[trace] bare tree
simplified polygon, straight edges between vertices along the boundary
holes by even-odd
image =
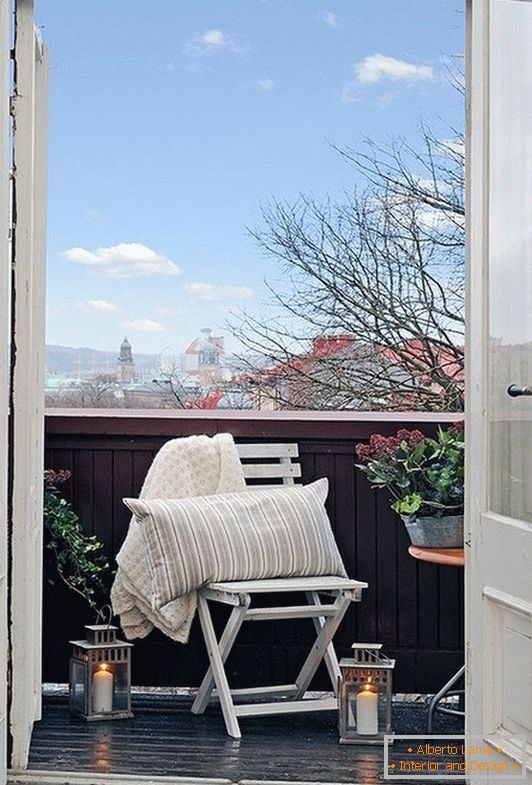
[[[152,384],[158,388],[162,393],[159,404],[160,408],[169,408],[184,409],[188,398],[188,394],[181,380],[181,375],[176,366],[172,366],[172,368],[166,371],[161,373],[157,379],[153,379]]]
[[[114,393],[118,388],[116,376],[109,374],[96,374],[90,378],[82,381],[79,386],[79,405],[83,408],[113,408],[117,406],[117,400]]]
[[[441,141],[422,126],[420,147],[415,149],[400,141],[381,147],[369,141],[361,153],[349,148],[337,151],[355,170],[361,185],[341,203],[304,196],[293,206],[277,202],[263,211],[264,227],[251,233],[266,254],[280,264],[281,276],[277,282],[268,284],[272,302],[260,316],[244,311],[234,315],[229,328],[245,348],[252,384],[266,392],[277,407],[332,409],[356,408],[460,410],[463,404],[464,282],[464,141],[458,132],[451,141]]]
[[[74,408],[117,408],[123,405],[122,401],[117,394],[120,390],[116,377],[110,374],[97,374],[89,378],[81,380],[73,385],[55,390],[46,391],[46,405],[51,407]]]

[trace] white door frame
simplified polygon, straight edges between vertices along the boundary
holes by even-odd
[[[0,0],[0,208],[0,258],[2,262],[0,268],[0,381],[0,477],[0,666],[7,677],[8,666],[7,587],[8,475],[8,439],[9,385],[7,381],[10,377],[10,267],[9,263],[10,189],[10,102],[9,52],[11,47],[9,23],[10,0]],[[6,772],[7,726],[7,678],[1,677],[0,682],[0,784],[4,785]]]
[[[522,552],[516,561],[509,558],[515,554],[515,533],[528,526],[489,512],[488,487],[488,461],[489,391],[488,364],[490,327],[488,317],[489,294],[488,284],[490,186],[490,10],[494,0],[467,0],[467,122],[468,126],[467,173],[468,234],[467,351],[466,440],[466,540],[467,552],[465,576],[466,584],[466,734],[471,737],[482,736],[500,746],[511,759],[522,762],[522,749],[498,733],[502,712],[498,696],[501,690],[499,682],[503,667],[497,650],[500,645],[499,633],[505,608],[524,620],[531,619],[532,606],[527,599],[491,586],[494,581],[494,567],[487,570],[485,542],[488,536],[494,537],[498,527],[513,522],[514,537],[500,553],[499,571],[501,576],[522,571],[525,582],[526,558]],[[509,3],[529,2],[531,0],[504,0]],[[523,673],[521,678],[529,679],[531,674]],[[527,380],[517,379],[517,383],[528,384]]]
[[[41,702],[42,562],[44,427],[45,260],[46,184],[46,135],[47,71],[46,52],[33,22],[33,0],[15,0],[15,80],[12,107],[14,122],[13,144],[14,172],[12,265],[13,269],[12,313],[12,409],[11,473],[12,477],[10,635],[12,671],[11,675],[10,728],[12,741],[11,766],[23,769],[27,762],[33,722],[40,718]]]

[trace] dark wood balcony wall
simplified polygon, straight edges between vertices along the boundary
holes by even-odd
[[[126,535],[129,517],[121,497],[137,495],[156,450],[168,439],[193,434],[232,433],[238,442],[279,441],[299,443],[304,482],[327,476],[330,482],[329,513],[349,575],[369,583],[361,604],[352,608],[336,638],[340,655],[346,656],[353,641],[382,642],[387,653],[397,659],[395,685],[399,692],[434,692],[460,666],[463,656],[463,571],[419,563],[408,556],[408,539],[403,526],[390,509],[386,493],[372,492],[363,474],[354,467],[354,446],[376,432],[390,436],[400,427],[417,428],[428,434],[456,419],[455,415],[368,413],[159,412],[49,411],[46,418],[46,468],[72,470],[72,479],[62,487],[87,531],[101,539],[111,562]],[[228,666],[235,686],[290,682],[307,652],[312,636],[312,623],[307,620],[254,624],[245,626]],[[206,655],[196,620],[188,646],[175,644],[157,632],[136,643],[133,655],[133,682],[140,685],[198,686],[206,666]],[[43,662],[44,681],[65,682],[68,678],[68,639],[79,637],[85,624],[92,621],[83,604],[62,586],[45,584]],[[325,684],[323,672],[316,679],[316,687]],[[223,608],[217,623],[224,621]]]

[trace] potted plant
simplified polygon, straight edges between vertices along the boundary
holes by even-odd
[[[464,442],[463,423],[459,422],[447,429],[439,428],[436,437],[427,437],[419,431],[402,429],[393,436],[387,437],[377,434],[371,436],[368,444],[363,443],[356,445],[356,454],[360,463],[356,464],[366,475],[373,488],[388,489],[393,499],[391,507],[402,517],[412,543],[419,546],[449,548],[463,547],[464,461]]]

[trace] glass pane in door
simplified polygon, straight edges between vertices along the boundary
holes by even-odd
[[[489,127],[490,162],[489,181],[489,315],[490,461],[489,506],[492,511],[532,523],[532,397],[510,397],[507,392],[508,386],[532,387],[532,61],[530,46],[532,39],[532,2],[520,0],[494,0],[491,4],[489,57],[491,72]]]

